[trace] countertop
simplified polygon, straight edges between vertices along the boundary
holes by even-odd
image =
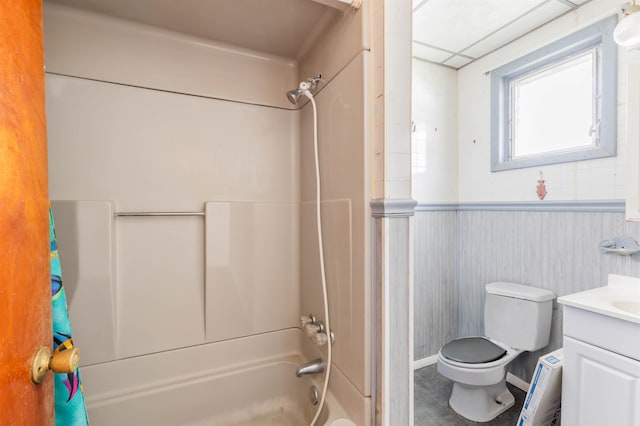
[[[634,323],[640,324],[640,278],[609,274],[607,286],[563,296],[558,298],[558,303],[594,312]]]

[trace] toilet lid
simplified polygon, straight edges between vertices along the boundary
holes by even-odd
[[[469,337],[454,340],[443,346],[441,350],[441,354],[448,359],[458,362],[472,364],[492,362],[501,358],[508,352],[506,350],[483,337]]]

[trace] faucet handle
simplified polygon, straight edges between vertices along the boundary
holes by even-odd
[[[317,319],[316,319],[315,315],[311,313],[312,314],[300,316],[300,320],[301,328],[305,328],[306,325],[311,324],[315,324]]]
[[[316,324],[306,324],[303,328],[303,329],[305,333],[308,337],[312,337],[320,333],[320,327]]]
[[[313,340],[316,345],[319,346],[323,346],[327,344],[328,342],[328,338],[326,333],[318,332],[313,336]]]

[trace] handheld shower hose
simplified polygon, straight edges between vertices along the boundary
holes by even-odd
[[[320,181],[320,176],[318,146],[318,140],[317,109],[315,101],[309,89],[310,87],[309,83],[304,82],[299,85],[302,92],[310,101],[312,105],[314,117],[313,124],[314,151],[315,163],[316,185],[316,214],[317,230],[318,246],[321,276],[323,294],[324,310],[324,317],[328,339],[327,348],[327,360],[321,398],[314,416],[309,426],[314,426],[323,408],[328,387],[332,363],[332,343],[330,335],[331,333],[328,302],[328,297],[325,268],[323,249],[323,239],[320,204],[321,200],[320,193],[321,188]],[[309,86],[303,89],[303,83]]]
[[[316,211],[317,233],[319,257],[324,307],[324,315],[327,337],[327,360],[321,398],[319,402],[318,407],[312,420],[310,426],[315,426],[324,406],[332,364],[332,345],[326,277],[324,257],[323,238],[321,216],[321,193],[320,174],[318,144],[318,126],[317,107],[313,96],[310,90],[315,89],[321,78],[321,74],[308,80],[300,83],[299,88],[291,90],[287,92],[287,97],[292,104],[297,105],[301,96],[303,95],[308,98],[312,106],[313,112],[313,131],[316,187]]]

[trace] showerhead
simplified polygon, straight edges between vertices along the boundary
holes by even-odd
[[[321,75],[319,74],[318,76],[310,78],[305,82],[300,82],[299,88],[290,90],[287,93],[287,98],[292,104],[297,105],[301,96],[304,95],[308,97],[312,97],[310,90],[315,90],[318,84],[321,80]]]
[[[303,93],[303,89],[293,89],[287,92],[287,97],[290,102],[295,105],[297,105],[299,101],[299,99]]]

